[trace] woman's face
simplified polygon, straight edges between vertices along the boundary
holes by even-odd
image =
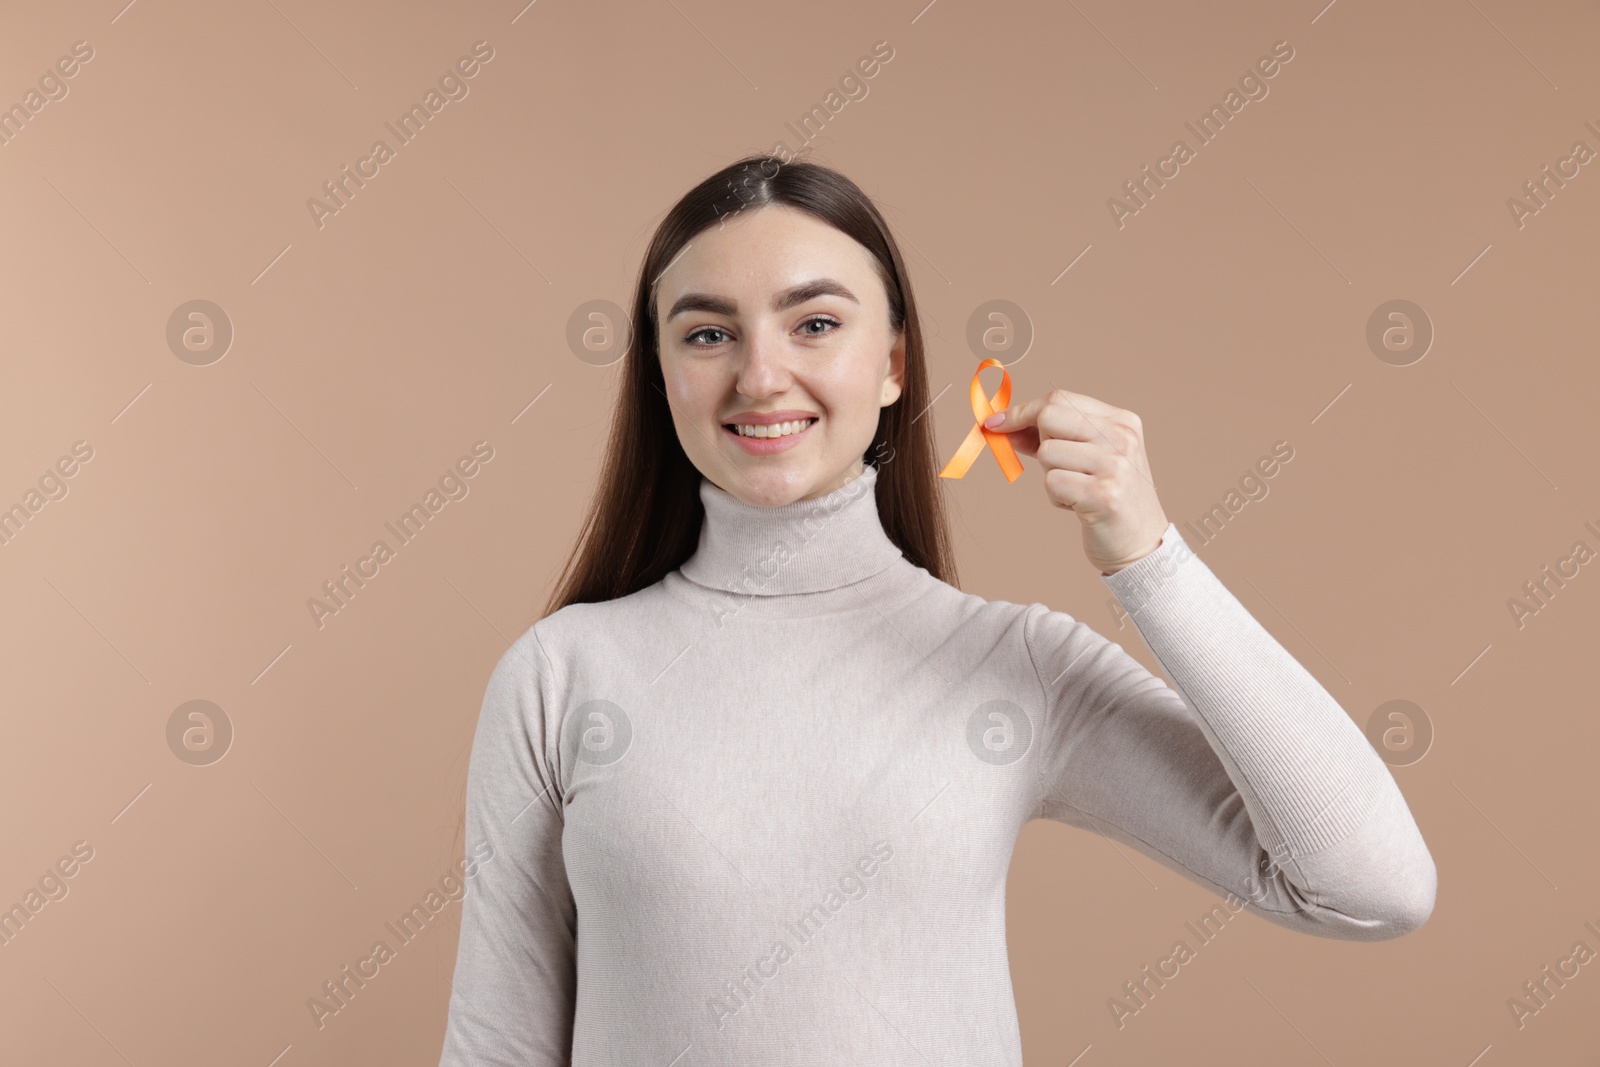
[[[842,231],[785,204],[744,210],[697,235],[661,275],[656,294],[661,366],[677,435],[691,462],[713,483],[748,504],[771,507],[818,497],[846,484],[862,472],[862,458],[876,434],[880,410],[900,397],[904,370],[904,331],[890,331],[888,298],[870,253]],[[794,435],[765,436],[799,428]],[[774,415],[790,425],[771,425]]]

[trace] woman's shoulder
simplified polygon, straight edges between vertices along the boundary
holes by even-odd
[[[904,609],[916,617],[939,621],[946,628],[982,632],[1021,639],[1028,624],[1042,614],[1052,614],[1067,622],[1073,622],[1072,617],[1036,600],[1013,600],[1002,597],[989,597],[965,590],[936,577],[925,569],[906,562],[906,566],[915,569],[918,577],[914,584],[915,593],[904,605]]]
[[[531,624],[508,653],[524,664],[548,661],[559,674],[561,665],[585,662],[616,662],[616,657],[632,656],[683,635],[706,622],[696,615],[696,605],[683,599],[681,590],[675,595],[669,579],[613,600],[569,604]],[[865,595],[877,611],[893,619],[902,632],[920,631],[929,639],[942,640],[961,630],[963,638],[983,636],[992,641],[1021,640],[1030,623],[1037,628],[1039,614],[1051,614],[1057,623],[1071,625],[1075,619],[1038,601],[987,597],[960,589],[904,559]]]
[[[664,596],[659,582],[628,595],[604,601],[572,603],[534,621],[510,647],[503,658],[527,666],[536,666],[547,660],[553,668],[576,655],[591,653],[605,655],[615,646],[625,647],[643,635],[658,630],[667,623],[666,616],[674,609],[670,599]]]

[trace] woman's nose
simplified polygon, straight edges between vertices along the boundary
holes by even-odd
[[[758,330],[752,333],[740,353],[740,366],[738,374],[740,382],[740,391],[747,395],[753,396],[785,387],[788,379],[787,356],[780,339],[764,331]]]

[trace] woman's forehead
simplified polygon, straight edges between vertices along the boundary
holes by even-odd
[[[744,314],[770,310],[775,299],[790,290],[818,281],[833,280],[864,304],[874,296],[883,297],[883,288],[870,253],[852,238],[828,224],[792,209],[784,213],[792,218],[776,219],[773,210],[765,209],[722,229],[714,226],[696,236],[663,273],[656,292],[660,306],[668,309],[688,294],[723,297]],[[773,223],[766,226],[760,216],[766,216]]]

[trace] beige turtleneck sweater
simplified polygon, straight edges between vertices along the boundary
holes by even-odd
[[[824,497],[773,508],[752,506],[703,479],[705,518],[696,555],[659,583],[613,602],[571,605],[537,622],[501,658],[488,683],[472,750],[467,789],[467,839],[494,847],[467,888],[441,1067],[808,1065],[1022,1064],[1005,940],[1005,880],[1016,836],[1028,820],[1046,817],[1109,836],[1272,923],[1317,936],[1357,940],[1394,938],[1420,925],[1432,910],[1437,876],[1430,854],[1388,769],[1338,703],[1249,613],[1170,526],[1157,551],[1101,581],[1121,600],[1172,686],[1081,621],[1045,605],[987,601],[951,587],[905,559],[883,531],[874,492],[877,467]]]

